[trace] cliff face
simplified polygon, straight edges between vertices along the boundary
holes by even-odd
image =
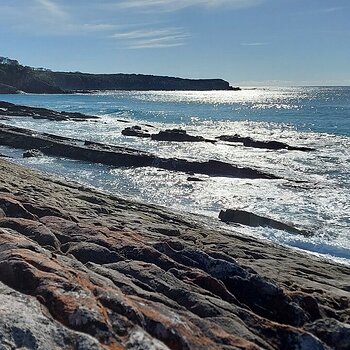
[[[56,72],[40,69],[35,69],[20,65],[0,64],[0,93],[12,93],[16,91],[22,91],[30,93],[62,93],[81,90],[181,90],[197,90],[201,91],[210,90],[228,90],[232,89],[227,81],[220,79],[205,79],[197,80],[137,74],[92,74],[76,72]]]
[[[64,91],[50,82],[46,81],[36,74],[38,72],[31,68],[18,65],[0,64],[0,84],[3,86],[0,86],[0,92],[5,93],[12,93],[18,91],[22,91],[30,93],[63,93]]]

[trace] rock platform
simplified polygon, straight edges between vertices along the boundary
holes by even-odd
[[[315,257],[239,234],[221,227],[218,222],[206,223],[201,217],[172,211],[164,208],[129,201],[39,173],[0,159],[0,349],[125,349],[152,350],[213,349],[236,350],[274,349],[295,350],[334,349],[345,350],[350,348],[350,267],[319,259]]]

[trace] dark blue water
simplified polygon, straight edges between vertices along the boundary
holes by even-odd
[[[287,124],[291,124],[301,131],[313,131],[350,136],[350,87],[301,87],[299,88],[277,88],[244,90],[240,92],[158,92],[123,92],[89,95],[46,95],[44,99],[42,95],[7,95],[3,97],[7,101],[51,108],[64,109],[68,111],[80,111],[84,113],[126,115],[138,120],[144,120],[168,123],[187,124],[193,122],[194,117],[210,121],[258,121]]]

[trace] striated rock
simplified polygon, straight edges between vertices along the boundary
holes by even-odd
[[[223,141],[230,142],[239,143],[243,143],[243,145],[247,147],[260,148],[274,150],[282,150],[280,149],[293,150],[302,151],[306,152],[315,151],[315,149],[307,147],[291,146],[285,143],[277,141],[257,141],[253,139],[250,137],[243,137],[236,134],[232,136],[228,135],[224,135],[217,137],[219,139]]]
[[[292,233],[305,235],[307,236],[312,233],[302,230],[298,229],[288,224],[283,223],[270,218],[260,216],[253,213],[242,210],[230,209],[226,210],[221,210],[219,214],[219,218],[224,222],[232,222],[254,227],[263,226],[268,226],[280,230],[287,231]]]
[[[45,133],[34,132],[30,130],[0,124],[0,144],[21,149],[39,149],[44,155],[63,157],[121,167],[144,167],[149,166],[174,171],[189,172],[217,176],[239,177],[257,179],[278,179],[277,176],[253,169],[240,167],[219,161],[211,160],[204,162],[188,161],[188,160],[173,158],[162,158],[149,153],[129,148],[102,144],[96,142],[73,139]]]
[[[128,201],[48,177],[0,159],[0,345],[5,349],[17,348],[132,349],[162,350],[191,349],[222,350],[295,349],[347,349],[350,344],[348,338],[350,298],[350,268],[306,255],[202,223],[199,217],[183,213],[179,215],[166,209]]]

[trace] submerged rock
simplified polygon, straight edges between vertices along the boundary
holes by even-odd
[[[260,216],[250,212],[242,210],[229,209],[225,210],[221,210],[219,214],[219,218],[224,222],[228,223],[231,222],[253,227],[264,226],[268,226],[272,228],[280,230],[287,231],[291,233],[304,235],[308,236],[312,233],[302,230],[298,229],[291,225],[277,221],[273,219],[265,217]]]
[[[31,149],[23,153],[23,158],[24,158],[41,157],[45,155],[39,150],[37,149]]]

